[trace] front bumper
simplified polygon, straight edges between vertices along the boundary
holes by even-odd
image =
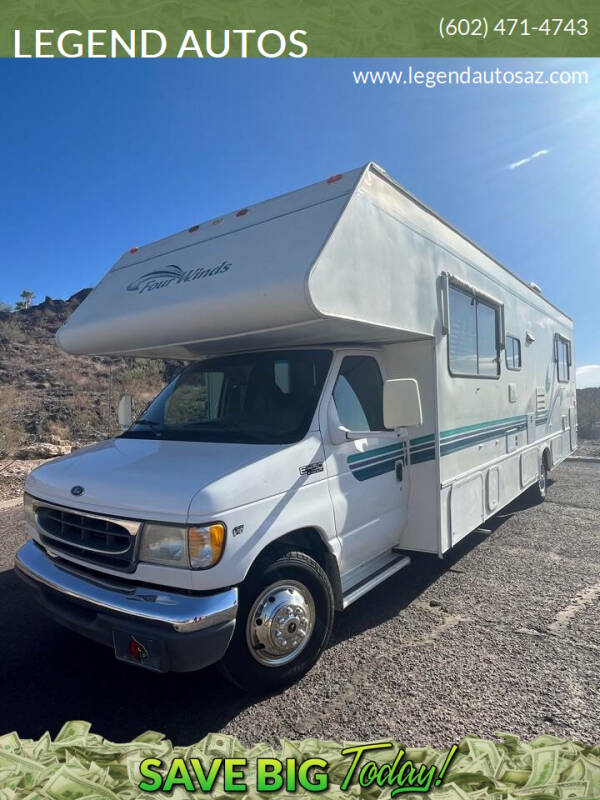
[[[56,564],[38,544],[31,540],[20,548],[15,559],[16,574],[35,591],[38,600],[49,615],[67,627],[94,640],[112,647],[117,636],[141,637],[152,641],[157,653],[152,668],[162,671],[193,671],[222,659],[233,634],[238,598],[237,588],[232,588],[210,594],[188,594],[150,586],[128,585],[126,581],[113,581],[109,576],[96,578],[78,573],[76,568]]]

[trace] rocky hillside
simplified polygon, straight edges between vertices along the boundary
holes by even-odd
[[[171,363],[139,359],[113,359],[94,357],[73,357],[62,352],[55,343],[55,332],[91,290],[85,288],[66,300],[46,298],[41,304],[12,313],[0,311],[0,457],[42,458],[68,451],[73,443],[86,443],[104,438],[117,430],[116,409],[120,395],[126,391],[133,395],[136,408],[140,410],[152,398],[178,366]]]
[[[600,387],[577,390],[577,407],[579,430],[581,436],[585,438],[596,439],[600,440]]]

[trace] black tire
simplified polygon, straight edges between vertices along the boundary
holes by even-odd
[[[542,503],[546,498],[547,493],[548,471],[546,459],[543,457],[540,467],[540,472],[538,480],[535,484],[532,485],[528,491],[528,495],[533,502],[538,503]]]
[[[334,600],[332,588],[326,573],[316,561],[305,553],[296,551],[281,551],[258,561],[240,588],[240,599],[234,635],[221,665],[222,670],[228,679],[242,689],[254,692],[270,692],[286,686],[301,678],[318,660],[330,637],[334,615]],[[291,649],[296,639],[300,642],[290,652],[280,655],[275,649],[282,641]],[[289,639],[281,639],[287,632],[294,628]],[[266,646],[257,640],[259,636],[266,637]],[[286,605],[289,592],[291,605]],[[263,615],[268,622],[263,623]]]

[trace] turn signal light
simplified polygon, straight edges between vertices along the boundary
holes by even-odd
[[[225,539],[225,526],[221,523],[217,523],[201,527],[190,527],[188,530],[188,538],[189,560],[192,568],[205,569],[214,566],[220,559],[223,551]]]

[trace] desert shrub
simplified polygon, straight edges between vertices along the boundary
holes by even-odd
[[[46,427],[48,433],[52,436],[64,441],[69,441],[71,438],[71,430],[69,425],[64,422],[53,420],[49,420]]]
[[[2,387],[0,390],[0,457],[8,457],[12,455],[26,439],[26,431],[22,419],[22,400],[16,391],[13,387]]]
[[[8,319],[0,322],[0,341],[6,344],[19,343],[25,340],[25,334],[18,322],[13,319]]]

